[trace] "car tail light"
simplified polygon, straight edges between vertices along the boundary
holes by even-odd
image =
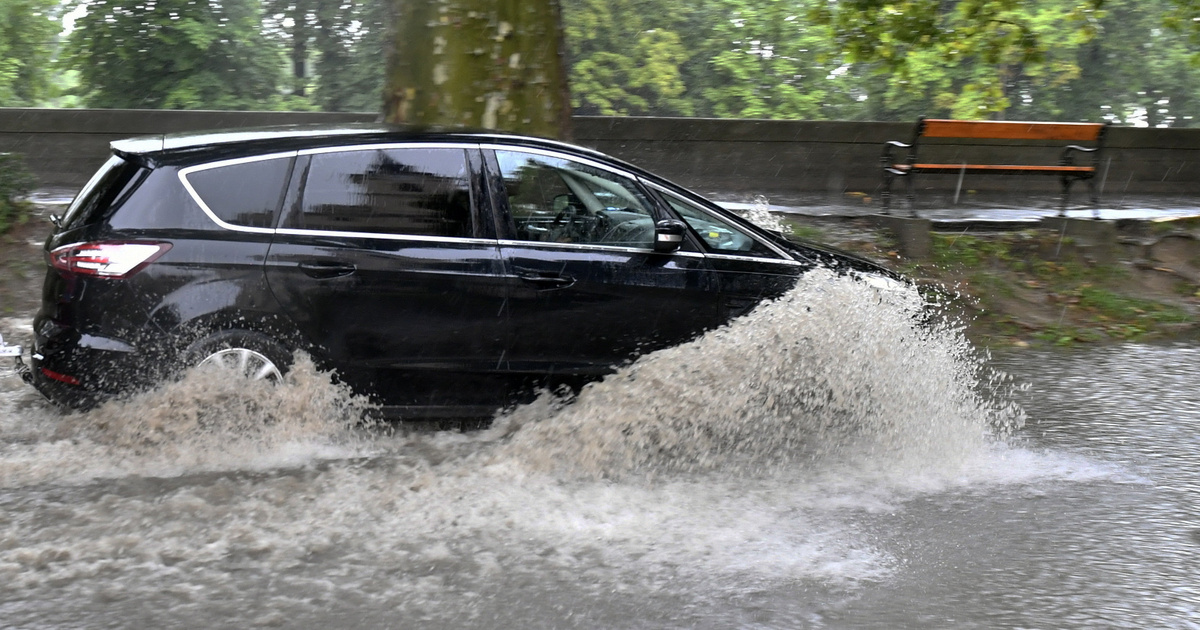
[[[80,383],[79,379],[73,376],[64,374],[45,368],[41,368],[40,370],[42,374],[51,379],[72,385],[79,385]]]
[[[50,252],[50,264],[57,269],[79,275],[108,278],[122,279],[133,275],[171,249],[171,243],[155,242],[130,242],[96,242],[78,243],[60,247]]]

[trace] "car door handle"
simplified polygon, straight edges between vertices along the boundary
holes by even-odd
[[[516,274],[523,281],[533,284],[543,289],[549,289],[566,288],[572,286],[576,281],[575,277],[549,272],[539,272],[521,271]]]
[[[356,271],[356,266],[348,263],[332,262],[304,262],[299,264],[301,271],[310,277],[320,279],[326,279],[346,276],[352,274]]]

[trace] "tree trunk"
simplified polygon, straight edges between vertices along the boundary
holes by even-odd
[[[570,137],[570,103],[559,5],[557,0],[392,0],[393,42],[389,58],[384,104],[384,120],[393,123],[458,126],[492,129],[563,139]]]
[[[307,68],[308,51],[307,47],[310,34],[308,23],[308,7],[306,2],[297,2],[294,8],[293,19],[291,62],[293,74],[293,94],[301,97],[306,96],[307,80],[308,75]]]

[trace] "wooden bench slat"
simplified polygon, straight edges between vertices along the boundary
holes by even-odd
[[[920,170],[940,170],[958,172],[964,169],[968,171],[1035,171],[1077,173],[1096,171],[1094,166],[1066,166],[1048,165],[1044,166],[1028,165],[1004,165],[956,164],[916,164],[912,165],[902,164],[896,164],[891,167],[900,170],[909,170],[913,168]]]
[[[1014,121],[981,121],[934,119],[925,119],[922,137],[943,138],[998,139],[1033,140],[1054,140],[1092,142],[1096,141],[1105,124],[1087,123],[1061,123]]]
[[[1063,189],[1059,216],[1065,216],[1072,184],[1076,181],[1087,181],[1092,203],[1098,204],[1099,197],[1095,179],[1100,161],[1107,123],[1078,123],[928,119],[920,118],[917,123],[912,140],[908,143],[893,141],[885,143],[881,159],[883,170],[882,204],[885,215],[890,207],[892,181],[897,178],[905,180],[908,201],[912,216],[917,217],[914,203],[913,180],[920,174],[960,174],[955,195],[955,204],[963,183],[962,174],[999,175],[1049,175],[1061,178]],[[1029,140],[1051,142],[1060,145],[1061,154],[1057,163],[1051,162],[1040,148],[1031,164],[929,163],[917,162],[923,138],[994,140]],[[1089,165],[1076,165],[1071,162],[1078,151],[1087,154]],[[964,143],[954,143],[958,150],[965,153],[972,150]],[[892,154],[896,149],[907,149],[905,157]],[[986,149],[980,159],[996,153],[991,149]]]

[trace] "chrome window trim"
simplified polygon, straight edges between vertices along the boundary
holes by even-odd
[[[636,182],[642,181],[637,175],[629,172],[586,157],[560,151],[539,148],[489,143],[482,143],[478,147],[483,150],[499,150],[522,153],[527,153],[577,162],[616,174]]]
[[[762,257],[744,256],[710,252],[706,255],[713,258],[752,262],[760,263],[764,262],[781,264],[787,266],[794,266],[801,267],[806,265],[791,258],[785,259],[764,258]]]
[[[283,235],[302,236],[313,236],[337,238],[368,238],[385,240],[404,241],[440,242],[447,243],[476,244],[497,246],[497,239],[483,239],[471,237],[456,237],[416,235],[384,233],[321,230],[290,228],[277,228],[274,233]]]
[[[187,192],[209,218],[220,227],[232,231],[261,234],[275,234],[276,230],[272,228],[263,228],[237,225],[226,222],[219,218],[196,191],[187,178],[191,173],[217,168],[272,159],[293,158],[297,156],[298,151],[290,151],[286,152],[275,153],[210,162],[180,169],[176,175]]]
[[[263,234],[279,234],[301,236],[320,236],[340,238],[371,238],[401,241],[416,241],[495,245],[496,239],[481,239],[470,237],[446,237],[367,232],[334,231],[287,228],[261,228],[231,224],[220,219],[205,202],[187,179],[191,173],[216,168],[271,159],[292,158],[316,152],[322,153],[335,152],[362,147],[371,147],[378,148],[384,146],[397,148],[420,147],[447,148],[470,148],[474,145],[457,144],[450,146],[445,143],[391,143],[386,145],[354,145],[275,153],[210,162],[181,169],[178,173],[180,181],[191,197],[214,223],[223,228],[232,231]]]
[[[509,239],[502,239],[498,241],[501,246],[516,247],[543,247],[588,250],[595,250],[640,253],[655,253],[653,247],[638,248],[634,247],[626,247],[611,245],[584,243],[565,243]],[[703,258],[705,254],[689,252],[673,252],[668,255],[683,255]]]
[[[297,152],[299,156],[306,156],[341,152],[368,151],[391,149],[407,149],[418,148],[441,149],[461,149],[465,150],[478,148],[478,143],[462,142],[431,142],[399,141],[392,142],[352,145],[343,145],[302,149]],[[469,175],[469,166],[465,161],[463,165],[468,167]]]
[[[763,245],[783,258],[784,260],[779,262],[788,262],[799,264],[790,254],[772,243],[760,239],[755,235],[751,233],[747,235],[757,242]],[[710,255],[719,255],[727,258],[736,259],[760,261],[760,260],[777,261],[778,259],[748,256],[742,256],[713,252],[709,252]],[[643,184],[657,190],[662,193],[677,197],[681,197],[678,193],[656,183],[643,180],[641,180]]]

